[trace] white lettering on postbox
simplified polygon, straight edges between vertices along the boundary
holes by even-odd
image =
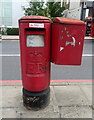
[[[42,23],[29,23],[29,27],[38,28],[44,28],[44,24]]]

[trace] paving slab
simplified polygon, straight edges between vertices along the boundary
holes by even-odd
[[[2,116],[2,108],[1,110],[2,106],[2,87],[0,85],[0,120],[1,120]]]
[[[78,107],[74,106],[76,107],[61,107],[60,114],[61,112],[61,118],[92,118],[92,109],[87,106],[82,106]]]
[[[45,109],[41,109],[38,111],[31,110],[27,110],[23,105],[22,96],[22,87],[21,85],[15,86],[4,86],[0,87],[2,88],[2,107],[0,107],[0,116],[2,116],[2,118],[21,118],[19,119],[26,118],[92,118],[92,109],[94,113],[94,110],[92,108],[92,104],[90,107],[90,105],[87,98],[85,92],[84,94],[84,90],[88,91],[87,96],[89,93],[89,89],[91,92],[90,84],[89,87],[84,87],[87,85],[80,86],[79,83],[77,87],[77,85],[71,86],[73,85],[61,86],[51,86],[51,91],[50,104]],[[83,90],[81,87],[83,87],[84,86]]]
[[[22,89],[21,91],[22,87],[20,86],[3,86],[2,91],[3,91],[2,102],[3,102],[2,107],[3,105],[2,110],[2,118],[59,118],[59,110],[58,106],[57,106],[54,98],[55,98],[53,91],[53,87],[51,87],[51,97],[49,106],[48,106],[44,109],[39,110],[39,111],[28,110],[23,106],[22,95],[22,91],[21,93]]]
[[[2,89],[2,106],[7,108],[11,108],[9,107],[14,108],[12,107],[16,108],[14,107],[18,108],[20,103],[22,99],[22,87],[20,86],[3,86]]]
[[[0,120],[2,119],[2,109],[0,107]]]
[[[85,40],[93,40],[94,38],[94,37],[86,36],[85,35]]]
[[[62,107],[68,106],[66,107],[70,106],[68,107],[73,106],[77,106],[78,105],[79,106],[84,105],[88,105],[88,102],[85,96],[82,92],[79,86],[61,86],[57,87],[59,86],[54,86],[55,94],[56,92],[56,97],[58,105],[59,106],[64,106]]]
[[[68,82],[68,84],[73,86],[74,84],[74,86],[77,85],[77,86],[80,85],[80,86],[83,85],[81,86],[86,85],[90,85],[94,84],[91,79],[91,81],[86,80],[88,81],[81,81],[77,82],[76,80],[76,82],[72,81],[73,82]]]
[[[20,114],[17,112],[17,108],[3,108],[2,111],[2,118],[20,118]]]
[[[19,35],[2,35],[2,40],[19,40]]]
[[[82,92],[83,92],[89,103],[89,105],[92,105],[92,87],[94,87],[94,85],[82,85],[84,86],[80,85],[80,88]]]
[[[93,120],[94,120],[94,109],[92,112],[92,116]]]
[[[2,107],[2,96],[1,98],[2,94],[2,87],[0,85],[0,107]]]

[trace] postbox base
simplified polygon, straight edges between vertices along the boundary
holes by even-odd
[[[32,92],[28,91],[23,88],[23,104],[27,109],[32,110],[37,110],[45,108],[48,104],[49,106],[50,100],[50,88],[48,87],[49,88],[43,91],[37,92]]]

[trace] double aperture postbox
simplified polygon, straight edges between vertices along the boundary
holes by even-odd
[[[21,65],[22,74],[23,92],[23,101],[24,105],[30,109],[33,108],[40,108],[47,105],[49,102],[50,91],[49,87],[50,83],[50,63],[52,62],[59,65],[80,65],[81,63],[82,52],[83,48],[83,44],[85,32],[85,23],[79,20],[76,20],[64,18],[58,18],[60,17],[55,18],[52,22],[49,18],[41,16],[26,16],[28,17],[24,17],[19,20],[20,36]]]

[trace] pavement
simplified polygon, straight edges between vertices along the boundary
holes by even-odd
[[[60,82],[56,83],[51,82],[50,89],[51,89],[50,96],[50,103],[45,109],[41,109],[37,111],[32,110],[28,110],[23,106],[22,93],[22,86],[21,82],[5,82],[1,83],[0,81],[0,91],[2,91],[0,96],[2,96],[2,98],[0,98],[0,108],[1,118],[21,118],[19,119],[26,118],[92,118],[93,116],[94,109],[94,105],[92,101],[92,89],[94,86],[93,82],[92,81],[84,82],[86,81],[80,82],[70,82],[66,81],[68,82]]]
[[[17,35],[2,35],[2,40],[15,40],[13,39],[18,40],[19,40],[19,36]],[[90,38],[90,40],[94,39],[94,37],[91,37],[87,36],[86,35],[85,40],[89,40]]]
[[[51,80],[50,89],[51,87],[50,98],[50,104],[45,109],[41,109],[38,111],[28,110],[23,106],[22,93],[22,83],[18,81],[0,81],[0,118],[3,120],[2,118],[21,118],[19,119],[26,118],[57,118],[72,118],[71,120],[73,120],[73,118],[81,118],[87,120],[86,118],[94,118],[94,106],[93,95],[94,83],[93,83],[91,78],[86,79],[88,80],[78,81],[79,82],[70,80],[72,81],[65,80],[62,82],[63,81],[53,82]],[[17,40],[19,39],[18,36],[2,36],[2,39],[5,40]],[[90,37],[85,37],[86,40],[93,39]],[[17,70],[17,66],[15,66],[16,72]],[[81,73],[79,73],[79,76],[81,76]],[[89,68],[88,61],[87,63],[87,64]],[[54,69],[54,73],[55,71],[57,69]],[[10,76],[13,76],[13,74],[11,73],[12,75]],[[90,70],[89,73],[91,73]],[[89,75],[92,76],[92,75],[93,74]],[[74,77],[77,78],[77,76]],[[83,71],[85,70],[84,68]],[[69,73],[71,72],[66,72]],[[72,70],[71,68],[70,70]],[[63,73],[62,75],[64,75]],[[3,76],[5,76],[4,74]],[[7,67],[6,68],[7,70]],[[8,73],[8,70],[7,71]],[[77,73],[78,75],[78,72]],[[56,79],[56,76],[55,77]],[[60,76],[59,77],[60,79]],[[63,77],[64,79],[64,76]]]

